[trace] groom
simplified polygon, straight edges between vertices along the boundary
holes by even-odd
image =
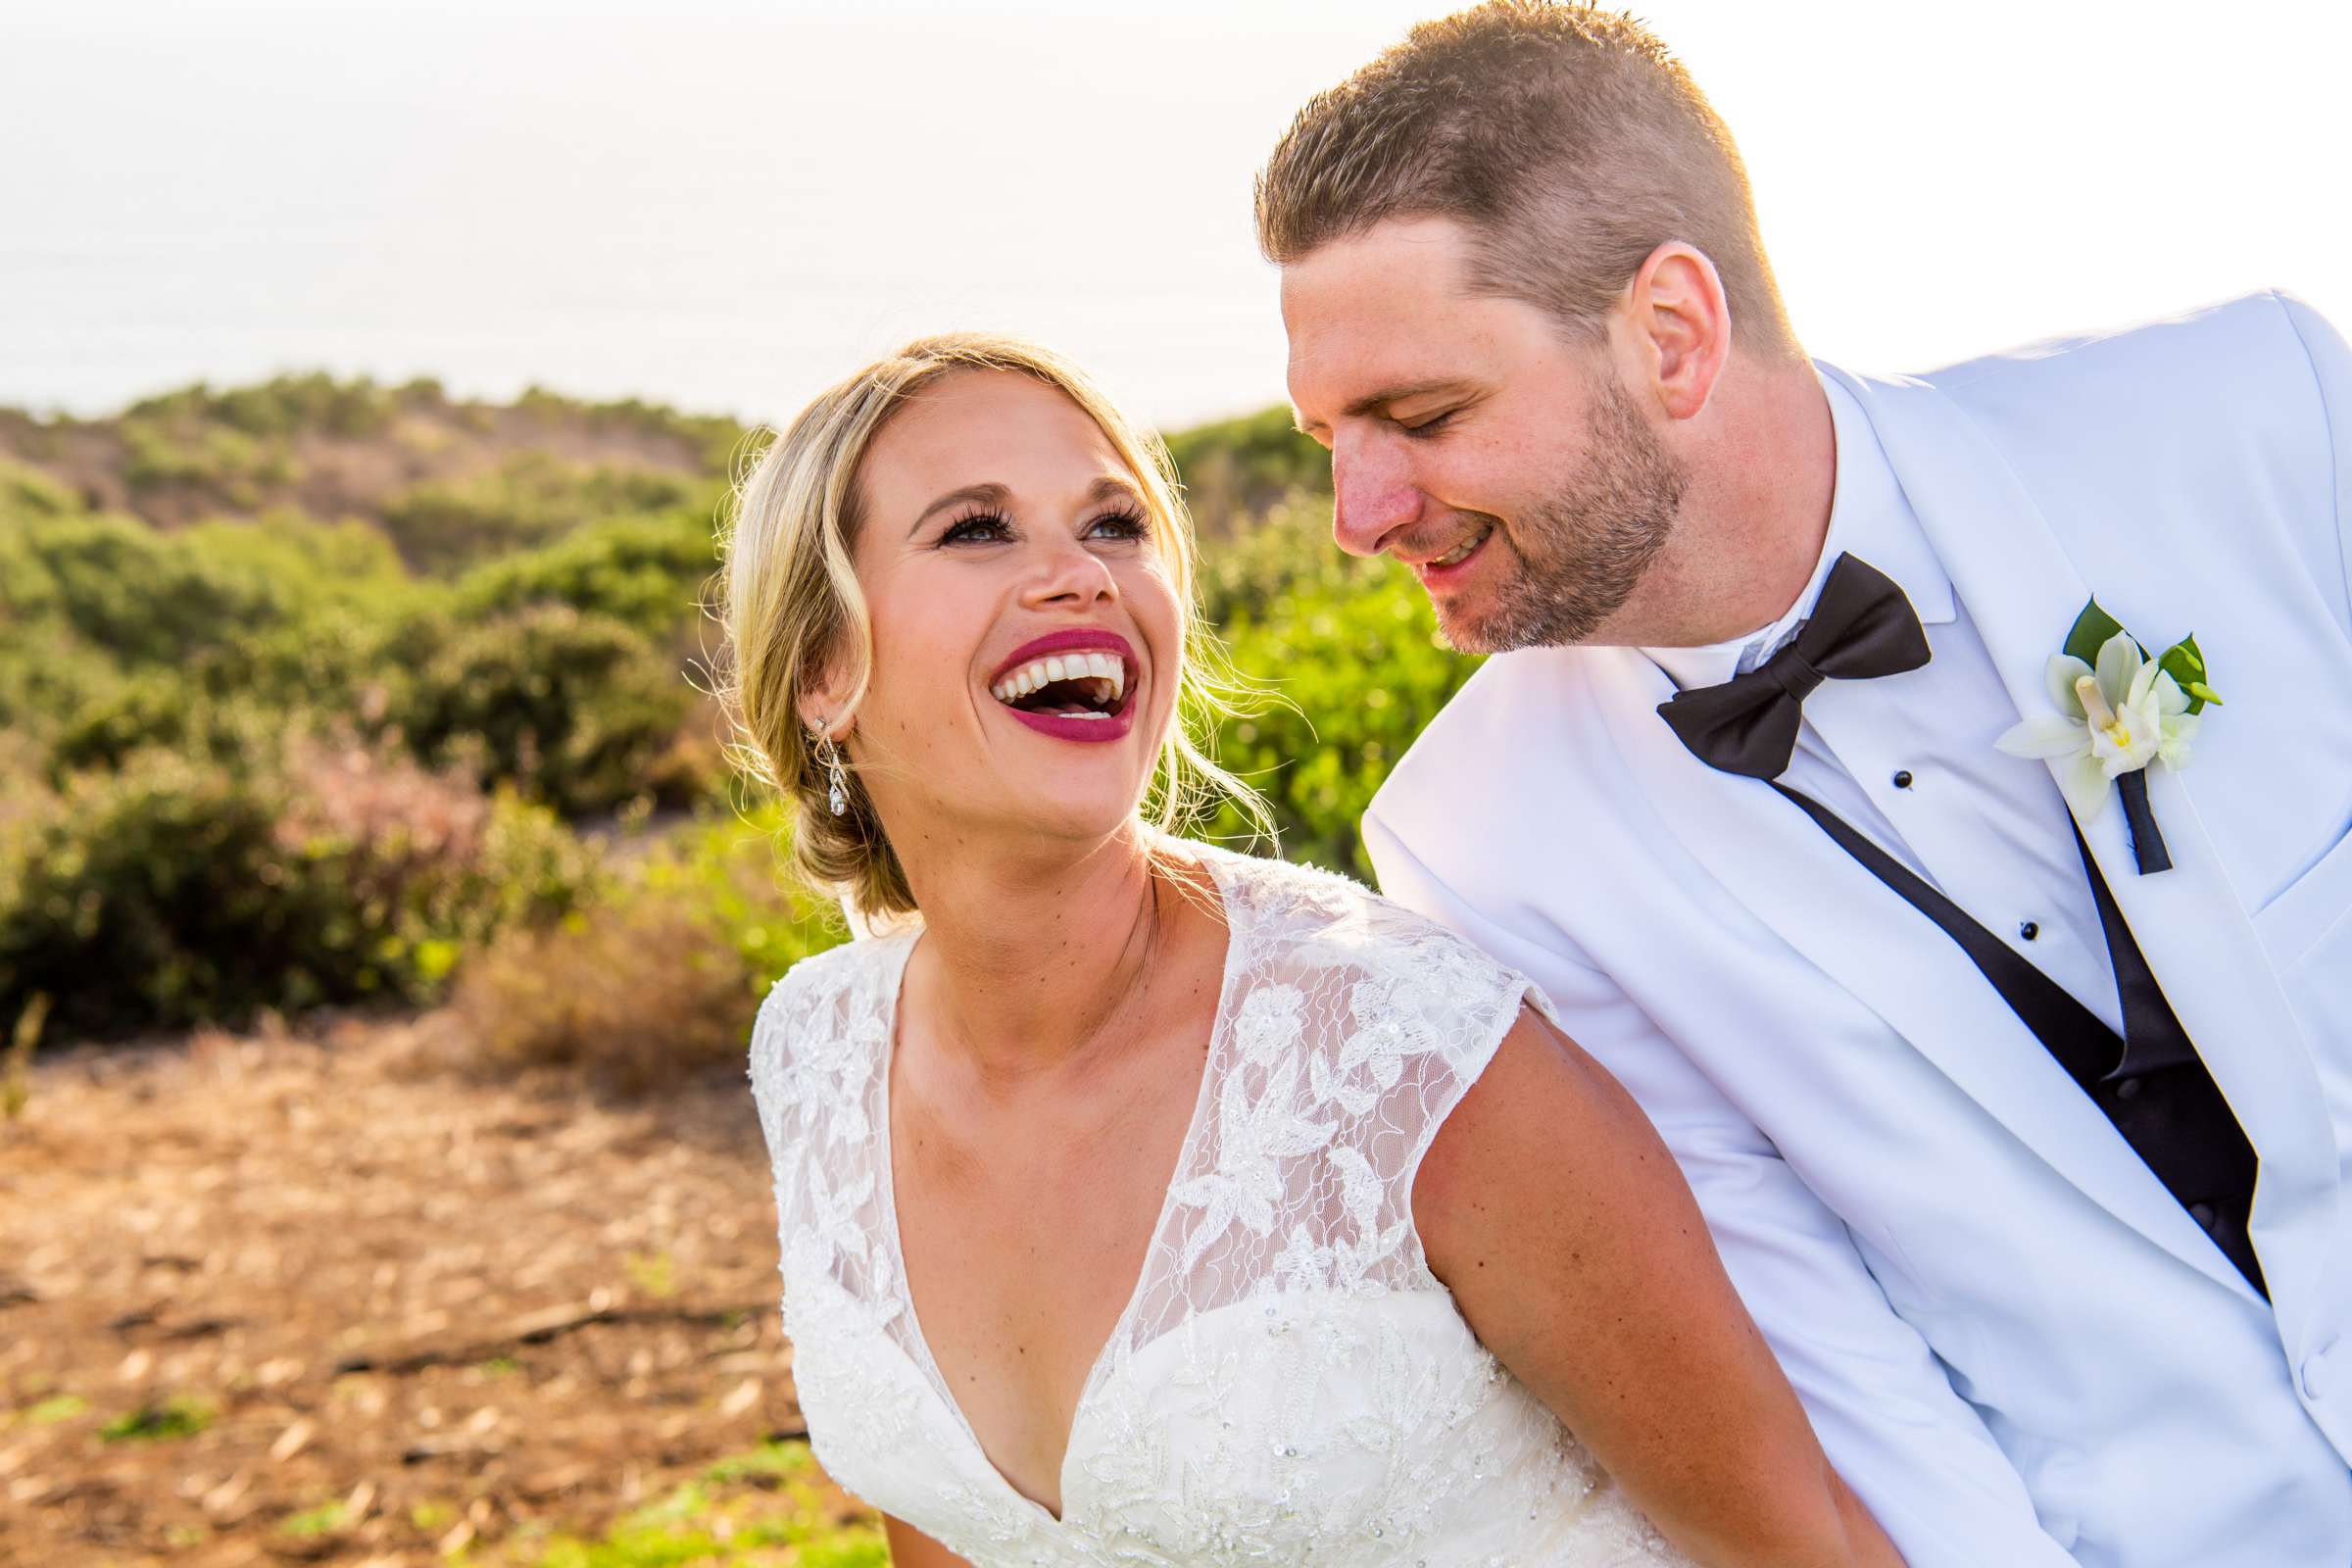
[[[1399,763],[1362,824],[1384,887],[1528,972],[1644,1106],[1682,1161],[1732,1273],[1841,1470],[1917,1568],[2352,1563],[2352,351],[2304,304],[2267,293],[2125,333],[2054,343],[1919,377],[1864,377],[1807,360],[1783,312],[1731,138],[1684,72],[1637,23],[1580,7],[1499,0],[1431,24],[1304,108],[1259,179],[1259,237],[1281,273],[1298,422],[1332,451],[1339,543],[1411,565],[1455,647],[1496,653]]]

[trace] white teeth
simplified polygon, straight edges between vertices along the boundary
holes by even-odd
[[[1453,550],[1435,560],[1434,564],[1441,566],[1450,566],[1467,559],[1487,537],[1491,529],[1484,529]]]
[[[1108,683],[1108,703],[1115,707],[1124,696],[1126,678],[1123,660],[1108,653],[1081,653],[1037,660],[1003,677],[990,691],[1000,701],[1010,704],[1053,682],[1099,679]]]

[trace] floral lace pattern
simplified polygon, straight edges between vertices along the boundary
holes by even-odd
[[[838,1483],[981,1566],[1214,1568],[1243,1564],[1529,1568],[1653,1568],[1684,1563],[1538,1400],[1478,1343],[1426,1262],[1410,1211],[1411,1181],[1438,1127],[1491,1056],[1534,988],[1456,937],[1337,876],[1188,844],[1216,878],[1231,930],[1223,993],[1198,1102],[1141,1279],[1082,1391],[1063,1465],[1060,1519],[1010,1487],[987,1460],[926,1348],[904,1282],[888,1158],[888,1064],[900,979],[917,930],[852,944],[800,963],[770,993],[754,1031],[749,1071],[775,1174],[785,1315],[801,1402],[818,1459]]]

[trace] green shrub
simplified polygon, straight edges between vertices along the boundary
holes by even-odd
[[[224,767],[151,749],[131,754],[117,772],[75,774],[62,790],[0,821],[0,1017],[12,1017],[35,990],[55,998],[51,1030],[68,1038],[248,1020],[258,1011],[383,998],[419,1002],[435,994],[461,952],[510,924],[558,917],[594,889],[589,853],[543,810],[357,749],[298,744],[268,763]]]
[[[386,700],[386,715],[417,757],[431,765],[459,762],[473,768],[486,783],[509,782],[572,815],[612,808],[661,785],[662,761],[693,705],[693,693],[677,664],[625,623],[560,605],[536,605],[485,623],[443,628],[440,642]],[[421,620],[403,630],[416,654],[436,638],[431,622]]]
[[[237,766],[282,740],[288,728],[285,711],[245,699],[214,700],[191,690],[189,681],[175,672],[145,668],[86,699],[56,728],[49,741],[46,771],[52,784],[62,787],[73,772],[117,768],[137,750],[157,748],[222,766]]]
[[[551,544],[478,565],[457,583],[454,602],[462,613],[485,617],[534,605],[555,604],[615,619],[652,638],[664,639],[694,619],[717,564],[714,528],[710,514],[680,510],[652,516],[620,518],[588,525]]]
[[[759,998],[798,959],[837,945],[848,934],[839,910],[800,884],[792,872],[789,834],[783,808],[769,801],[743,814],[703,821],[691,830],[672,834],[640,863],[634,874],[650,894],[684,896],[706,910],[741,958],[751,991]]]
[[[605,898],[550,928],[514,928],[462,965],[452,997],[450,1024],[472,1070],[499,1075],[528,1065],[580,1070],[610,1091],[629,1096],[663,1089],[714,1067],[739,1069],[753,1020],[766,989],[793,961],[842,939],[838,916],[783,880],[773,811],[748,823],[729,819],[698,825],[663,842],[608,887]]]
[[[492,472],[420,484],[391,499],[384,508],[381,524],[405,561],[417,571],[446,574],[506,552],[541,544],[583,524],[612,517],[715,505],[717,495],[710,485],[675,472],[638,467],[579,466],[539,451],[526,451]]]
[[[1356,821],[1390,769],[1421,730],[1476,668],[1477,661],[1451,652],[1437,638],[1434,612],[1417,581],[1393,563],[1347,558],[1295,508],[1233,545],[1211,568],[1218,580],[1204,584],[1237,669],[1278,695],[1280,702],[1221,723],[1215,740],[1218,759],[1270,798],[1285,856],[1371,879],[1372,868],[1361,848]],[[1241,814],[1227,808],[1209,830],[1222,836],[1247,833]]]
[[[28,636],[64,628],[126,663],[178,664],[249,631],[289,620],[300,603],[300,585],[283,579],[263,560],[213,560],[204,541],[161,534],[134,519],[111,515],[73,515],[32,519],[0,531],[0,622],[13,622]]]
[[[49,738],[65,722],[89,706],[105,702],[119,692],[125,678],[118,662],[55,625],[22,634],[0,617],[0,733],[15,738],[20,746],[0,760],[0,781],[18,772],[41,771]]]
[[[1283,498],[1296,493],[1331,495],[1330,455],[1311,438],[1296,430],[1290,409],[1280,406],[1252,415],[1186,429],[1166,437],[1194,516],[1203,538],[1214,543],[1243,530]]]
[[[1264,512],[1232,538],[1205,544],[1199,558],[1198,584],[1204,616],[1210,624],[1224,628],[1244,618],[1259,621],[1289,613],[1305,600],[1341,598],[1384,583],[1393,567],[1387,563],[1362,561],[1343,553],[1332,540],[1330,501],[1304,493],[1294,493]]]
[[[79,499],[66,485],[40,469],[0,459],[0,525],[30,519],[73,515],[84,511]]]
[[[258,505],[262,487],[288,484],[299,476],[300,466],[283,438],[254,436],[232,426],[145,416],[125,416],[117,427],[126,449],[122,478],[135,493],[175,485],[200,489],[220,501],[243,509]]]
[[[370,733],[383,727],[395,693],[413,669],[444,645],[452,629],[434,598],[403,589],[384,594],[377,603],[327,604],[310,609],[297,618],[237,636],[223,647],[210,650],[184,667],[184,683],[191,701],[241,702],[292,715],[306,710],[332,717],[344,717]]]
[[[282,597],[302,609],[329,604],[374,604],[386,596],[397,596],[408,575],[395,549],[381,531],[355,518],[331,522],[289,509],[273,509],[257,516],[212,518],[167,536],[170,546],[218,571],[267,579],[280,590]]]
[[[204,382],[141,401],[125,411],[125,417],[186,424],[220,424],[253,438],[281,438],[304,432],[322,432],[349,439],[364,439],[383,432],[403,404],[441,402],[439,384],[430,381],[413,382],[399,389],[386,389],[364,377],[342,382],[322,372],[279,376],[257,385],[217,391]]]

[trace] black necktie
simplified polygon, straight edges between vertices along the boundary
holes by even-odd
[[[2126,1020],[2122,1038],[2073,996],[1892,856],[1821,804],[1778,779],[1792,758],[1804,700],[1827,679],[1863,679],[1911,670],[1929,663],[1931,653],[1916,613],[1897,584],[1849,554],[1839,555],[1810,616],[1794,641],[1754,670],[1720,685],[1688,690],[1658,707],[1660,713],[1694,756],[1720,770],[1761,779],[1803,811],[1837,844],[1948,936],[2256,1290],[2268,1295],[2247,1231],[2257,1161],[2254,1152],[2150,972],[2079,831],[2076,839],[2098,908]]]
[[[1720,770],[1767,780],[1776,779],[1788,765],[1800,726],[1802,702],[1827,679],[1866,679],[1912,670],[1928,663],[1931,651],[1915,612],[1897,584],[1850,554],[1840,554],[1825,581],[1814,610],[1794,640],[1753,670],[1720,685],[1687,691],[1659,707],[1660,713],[1693,754]]]

